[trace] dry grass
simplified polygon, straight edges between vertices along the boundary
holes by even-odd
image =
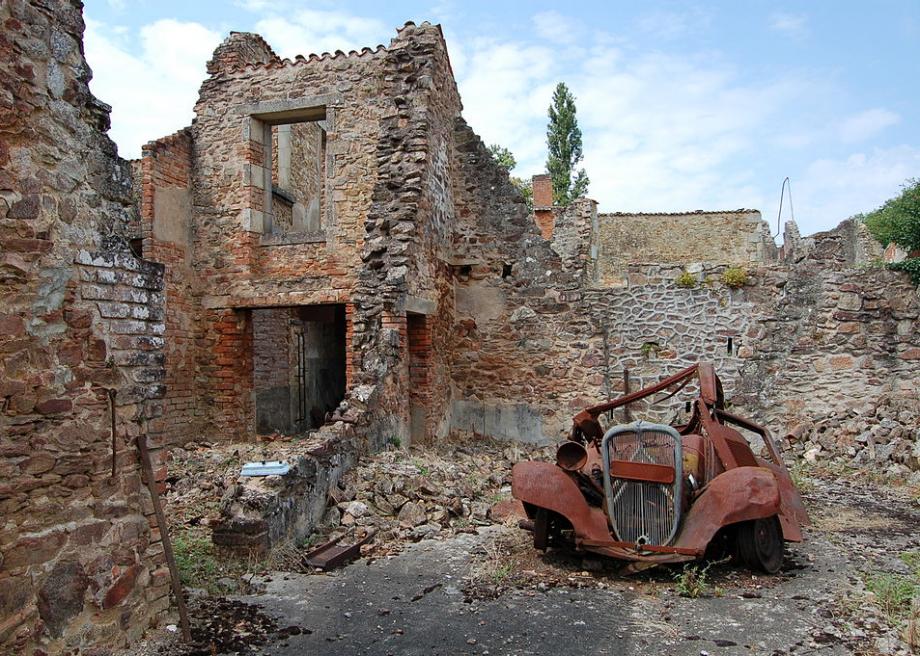
[[[812,525],[815,530],[832,533],[837,532],[847,532],[856,530],[879,529],[891,528],[897,525],[897,521],[892,518],[866,514],[853,507],[836,507],[828,509],[823,509],[819,512],[813,512],[812,519]]]

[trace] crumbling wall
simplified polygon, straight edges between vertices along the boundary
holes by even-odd
[[[140,474],[134,439],[149,436],[156,447],[163,437],[163,266],[137,259],[127,246],[126,231],[134,224],[129,165],[117,157],[114,145],[105,135],[109,108],[94,98],[88,90],[89,69],[83,56],[81,3],[56,1],[0,4],[0,77],[6,81],[0,107],[0,396],[0,652],[35,653],[77,652],[99,646],[122,646],[158,619],[168,607],[168,577],[158,533],[151,529],[152,508]],[[108,392],[114,393],[116,433],[113,455]]]
[[[384,50],[279,61],[256,35],[234,33],[216,52],[196,106],[197,119],[193,128],[195,146],[195,265],[197,277],[206,283],[202,299],[200,370],[204,383],[199,402],[221,434],[229,439],[247,438],[252,433],[253,407],[246,399],[249,371],[240,361],[251,357],[251,351],[237,350],[233,358],[206,351],[210,347],[246,347],[246,308],[350,302],[360,265],[359,254],[377,171],[376,147],[381,115],[392,106],[392,97],[382,91],[381,61]],[[325,107],[327,132],[322,233],[274,239],[262,232],[262,226],[252,220],[264,206],[258,173],[263,165],[263,148],[252,116],[292,107]],[[240,341],[229,337],[227,318],[235,309]],[[211,396],[211,389],[225,389],[227,395]]]
[[[196,353],[198,292],[195,287],[192,238],[193,231],[192,216],[193,191],[191,181],[193,164],[193,146],[190,129],[186,129],[143,146],[139,175],[135,177],[135,193],[140,192],[139,210],[143,257],[165,265],[166,333],[165,349],[167,361],[164,406],[164,418],[167,442],[172,445],[179,445],[201,436],[206,416],[197,403]]]
[[[706,263],[756,266],[776,259],[777,251],[768,226],[756,209],[718,212],[702,211],[687,213],[622,213],[600,214],[598,218],[599,282],[604,285],[619,285],[624,283],[627,266],[632,263],[666,263],[679,264]]]
[[[760,288],[752,316],[749,360],[742,373],[740,402],[749,406],[767,420],[786,429],[811,417],[851,409],[864,412],[886,395],[917,397],[916,382],[920,373],[920,296],[906,275],[875,268],[855,266],[873,246],[855,230],[855,222],[847,221],[836,229],[813,236],[807,256],[793,266],[772,268]]]
[[[453,394],[450,429],[458,434],[483,435],[528,441],[545,441],[560,436],[570,422],[571,413],[596,399],[602,381],[591,374],[595,364],[590,343],[595,337],[593,320],[583,307],[584,264],[589,255],[593,201],[581,199],[556,216],[552,243],[541,236],[519,192],[508,180],[507,172],[495,164],[483,143],[461,119],[455,127],[454,194],[457,219],[454,238],[455,295],[457,322],[450,348]],[[577,234],[587,235],[588,239],[573,239]]]
[[[357,197],[372,201],[341,220],[362,218],[361,263],[349,267],[348,274],[358,274],[353,288],[343,287],[352,302],[346,308],[346,331],[350,338],[347,372],[350,389],[329,422],[316,432],[302,456],[294,459],[292,470],[279,481],[241,479],[224,498],[222,520],[215,528],[214,539],[218,544],[259,550],[288,537],[299,538],[311,532],[325,505],[326,493],[359,451],[378,448],[394,438],[408,442],[411,420],[409,408],[410,366],[408,312],[430,314],[441,300],[430,295],[449,296],[442,275],[429,276],[417,249],[423,248],[432,210],[426,166],[437,125],[428,112],[428,99],[438,67],[446,63],[446,51],[438,27],[407,24],[379,57],[367,51],[365,60],[350,57],[347,63],[364,76],[359,82],[376,91],[373,99],[363,98],[364,105],[374,104],[379,122],[369,124],[377,129],[371,142],[375,176],[357,176],[357,170],[350,171]],[[357,138],[351,151],[367,154],[366,144]],[[279,280],[267,276],[251,284],[264,287]],[[372,182],[372,193],[365,195],[360,186]],[[380,64],[372,75],[361,67]],[[331,151],[336,145],[331,132],[327,142]],[[335,61],[324,56],[319,62]]]

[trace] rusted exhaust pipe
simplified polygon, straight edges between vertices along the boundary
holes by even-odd
[[[567,441],[560,445],[557,450],[556,459],[556,464],[561,468],[567,471],[578,471],[586,464],[588,457],[586,449],[582,444],[574,441]]]

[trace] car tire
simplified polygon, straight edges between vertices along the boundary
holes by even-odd
[[[742,560],[749,568],[762,571],[774,575],[782,566],[784,551],[784,543],[780,524],[777,516],[773,516],[745,522],[739,525],[737,538],[738,552]]]

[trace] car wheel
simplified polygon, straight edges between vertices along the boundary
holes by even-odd
[[[739,555],[746,565],[752,569],[758,569],[770,574],[776,573],[782,565],[784,545],[780,524],[777,516],[753,520],[742,523],[738,529],[737,542]]]

